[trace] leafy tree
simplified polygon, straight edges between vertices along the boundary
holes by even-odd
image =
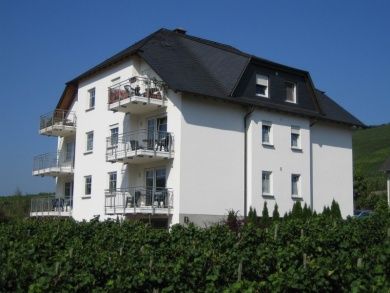
[[[1,208],[0,206],[0,223],[2,222],[6,222],[8,219],[5,213]]]
[[[18,187],[16,187],[16,189],[14,193],[14,196],[22,196],[23,195],[21,189]]]
[[[277,203],[275,203],[272,217],[274,221],[275,220],[279,220],[280,216],[279,214],[278,207]]]
[[[354,196],[357,200],[358,197],[366,196],[368,188],[366,179],[359,173],[361,172],[356,172],[356,174],[354,176],[353,186],[354,188]]]
[[[384,198],[380,200],[376,203],[375,210],[375,212],[384,213],[389,213],[390,211],[390,207],[388,201],[387,203],[387,198]]]

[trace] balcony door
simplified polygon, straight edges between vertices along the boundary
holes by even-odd
[[[157,146],[157,142],[165,138],[167,130],[167,116],[162,116],[164,117],[153,118],[148,120],[147,127],[147,133],[148,149],[152,149]]]
[[[73,196],[73,182],[65,182],[64,187],[64,194],[65,198],[72,198]]]
[[[147,169],[145,172],[145,176],[146,198],[146,205],[152,205],[153,201],[157,201],[161,200],[157,197],[161,197],[161,194],[165,193],[166,183],[166,168],[156,168],[152,169]]]
[[[73,162],[74,155],[75,149],[75,145],[74,141],[70,142],[67,142],[66,145],[65,162]]]

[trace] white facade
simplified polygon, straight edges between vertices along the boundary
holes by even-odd
[[[247,131],[247,203],[260,213],[265,200],[271,213],[276,202],[281,214],[290,211],[295,200],[300,200],[319,212],[334,199],[339,203],[343,217],[353,213],[352,158],[352,139],[351,130],[345,126],[321,122],[314,123],[308,118],[257,108],[248,118],[248,129],[244,130],[244,117],[248,109],[239,104],[167,90],[165,103],[153,108],[154,101],[136,102],[115,106],[117,111],[113,111],[108,104],[108,88],[136,76],[161,79],[149,66],[138,57],[133,57],[80,82],[76,99],[69,110],[74,111],[77,118],[76,133],[58,138],[58,151],[66,153],[65,146],[70,142],[75,142],[73,175],[64,174],[57,176],[56,196],[61,197],[65,196],[65,182],[73,182],[73,207],[71,216],[77,220],[89,220],[96,216],[102,219],[121,217],[155,218],[168,220],[169,224],[191,222],[201,225],[220,220],[232,209],[244,215],[244,161],[245,131]],[[166,121],[166,131],[172,134],[172,149],[154,152],[160,145],[153,145],[150,150],[138,149],[139,155],[126,155],[126,161],[115,158],[108,162],[106,140],[113,128],[118,128],[118,134],[137,132],[147,130],[151,121]],[[109,174],[116,171],[116,189],[125,189],[131,187],[146,187],[146,174],[154,174],[153,181],[157,184],[157,171],[148,170],[165,170],[165,186],[171,194],[169,208],[154,198],[151,209],[145,201],[136,207],[127,202],[125,207],[107,209],[107,190],[110,185]],[[262,185],[262,172],[271,172],[270,190],[265,195]],[[270,143],[266,144],[262,141],[262,125],[271,125]],[[292,196],[292,175],[298,175],[298,195]],[[291,148],[292,128],[300,135],[297,148]],[[93,131],[93,151],[87,151],[87,133]],[[142,198],[141,190],[138,194],[130,192],[120,194],[135,201],[139,194]],[[95,107],[90,108],[90,89],[95,89]],[[86,194],[86,176],[91,176],[92,181],[90,194]],[[133,106],[138,113],[130,113]]]

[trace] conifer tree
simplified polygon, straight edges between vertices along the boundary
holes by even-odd
[[[275,203],[275,204],[272,217],[274,221],[275,220],[279,220],[280,216],[279,214],[278,207],[277,203]]]
[[[257,224],[257,213],[255,208],[250,207],[248,214],[247,221],[249,223],[253,224]]]
[[[330,211],[333,218],[337,219],[341,219],[342,218],[340,208],[338,203],[333,199],[332,204],[331,202],[331,207]]]
[[[302,208],[301,203],[300,201],[296,201],[293,206],[292,213],[292,217],[295,219],[302,218]]]

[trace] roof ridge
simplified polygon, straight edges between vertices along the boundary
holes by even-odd
[[[240,55],[246,57],[250,57],[250,54],[244,52],[230,45],[202,38],[191,35],[175,33],[174,31],[168,30],[169,31],[174,34],[181,37],[185,38],[202,43],[206,45],[208,45],[218,49],[224,50],[234,54]]]
[[[250,53],[245,52],[231,45],[226,44],[195,36],[186,34],[175,33],[174,31],[167,29],[163,29],[165,30],[175,34],[181,37],[185,38],[205,44],[214,47],[218,49],[224,50],[229,52],[235,54],[249,58],[256,59],[260,61],[266,62],[276,66],[278,66],[292,70],[303,72],[307,73],[309,71],[306,70],[290,66],[261,57],[255,55]]]

